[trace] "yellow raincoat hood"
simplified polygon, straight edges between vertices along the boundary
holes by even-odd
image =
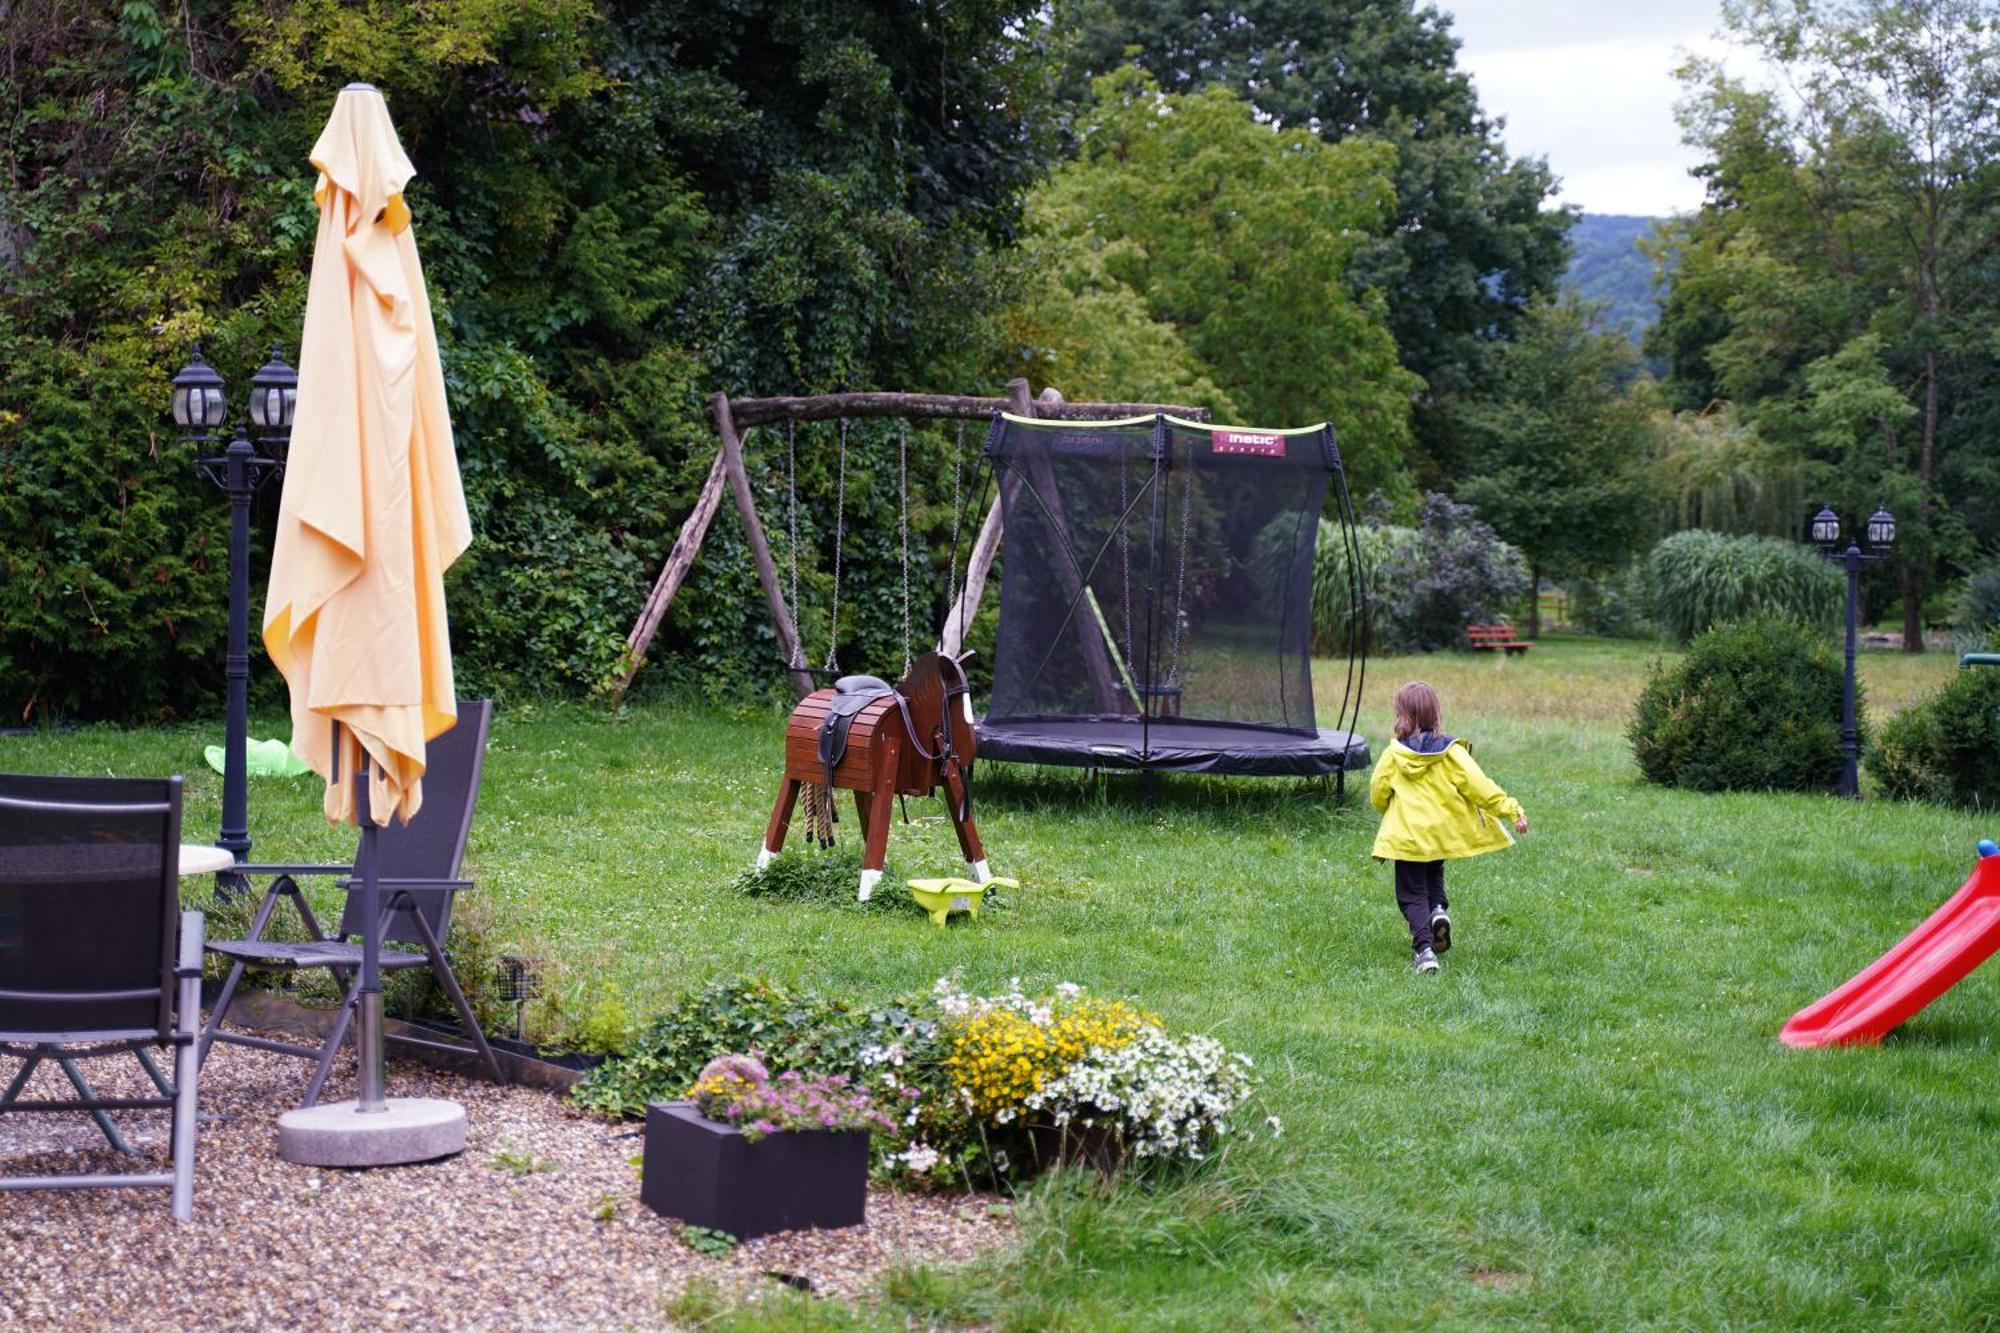
[[[1435,753],[1422,753],[1399,740],[1389,743],[1373,770],[1370,789],[1372,805],[1383,817],[1371,854],[1378,859],[1425,861],[1465,858],[1514,845],[1507,825],[1522,814],[1522,807],[1486,776],[1473,759],[1466,741],[1459,737]]]
[[[265,649],[290,686],[294,752],[329,781],[335,771],[331,724],[343,723],[338,783],[330,783],[324,804],[329,820],[353,819],[351,776],[362,746],[373,760],[369,816],[379,825],[419,810],[427,741],[455,724],[455,696],[442,576],[472,538],[455,455],[434,326],[402,191],[415,170],[403,152],[380,92],[359,83],[342,91],[310,158],[321,174],[315,191],[320,217],[301,346],[298,397],[264,616]]]

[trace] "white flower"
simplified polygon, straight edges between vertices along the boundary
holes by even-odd
[[[903,1152],[892,1157],[891,1161],[900,1161],[910,1170],[918,1174],[928,1173],[942,1157],[938,1150],[922,1142],[913,1144]]]

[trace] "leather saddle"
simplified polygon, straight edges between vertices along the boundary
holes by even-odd
[[[853,721],[871,702],[897,692],[887,681],[872,675],[859,674],[839,677],[833,685],[834,696],[830,701],[818,736],[818,755],[825,771],[825,787],[832,790],[834,772],[844,757]]]

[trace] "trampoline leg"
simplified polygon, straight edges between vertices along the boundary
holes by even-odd
[[[983,857],[967,862],[971,879],[976,883],[983,884],[991,881],[993,877],[987,860]]]
[[[1149,811],[1156,806],[1156,779],[1154,771],[1149,768],[1143,771],[1142,780],[1144,805]]]

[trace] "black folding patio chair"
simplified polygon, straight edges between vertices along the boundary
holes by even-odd
[[[302,1105],[315,1105],[351,1023],[359,989],[361,957],[358,872],[355,865],[244,864],[234,872],[244,876],[274,875],[259,904],[247,939],[209,942],[208,950],[234,960],[200,1037],[199,1058],[204,1062],[214,1041],[223,1041],[317,1060]],[[457,725],[428,744],[422,808],[407,825],[391,822],[379,835],[382,943],[421,946],[421,950],[382,948],[379,963],[384,971],[428,965],[460,1016],[470,1046],[402,1034],[388,1034],[389,1041],[479,1057],[496,1082],[505,1078],[442,949],[457,892],[472,887],[460,874],[482,772],[492,710],[491,701],[459,702]],[[347,993],[326,1041],[319,1048],[222,1029],[246,969],[290,971],[327,968]],[[297,880],[303,876],[335,875],[346,894],[338,936],[325,936]],[[292,901],[310,938],[299,943],[262,939],[280,899]]]
[[[0,1189],[155,1187],[171,1189],[172,1216],[183,1222],[192,1217],[202,915],[178,908],[181,780],[0,775],[0,1053],[22,1062],[0,1095],[0,1112],[88,1112],[114,1151],[132,1152],[107,1111],[172,1109],[169,1172],[0,1176]],[[99,1097],[78,1065],[86,1058],[133,1053],[160,1094],[156,1097]],[[22,1099],[30,1078],[44,1062],[59,1068],[77,1094],[72,1099]],[[170,1082],[150,1056],[150,1047],[175,1048],[175,1076]]]

